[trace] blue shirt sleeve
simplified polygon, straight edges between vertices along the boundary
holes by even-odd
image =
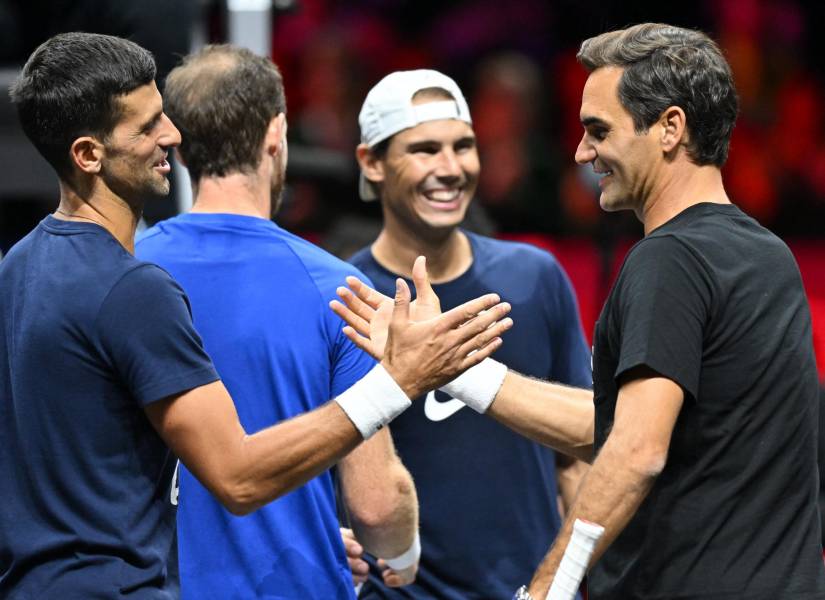
[[[96,333],[101,351],[141,406],[218,380],[218,376],[193,325],[188,301],[181,287],[164,271],[154,265],[144,264],[127,273],[115,284],[102,304],[96,323]]]
[[[345,323],[328,309],[332,324],[332,329],[335,333],[333,339],[331,385],[333,397],[337,396],[346,390],[363,377],[375,366],[376,362],[370,355],[361,350],[350,341],[342,331]],[[363,281],[372,287],[372,282],[361,273],[357,271],[356,275]]]

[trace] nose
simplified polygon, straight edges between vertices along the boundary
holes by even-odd
[[[450,148],[446,148],[439,153],[438,162],[436,166],[435,175],[442,178],[449,177],[459,177],[462,173],[462,167],[458,157],[455,152],[455,151]]]
[[[164,112],[161,117],[162,121],[162,133],[158,142],[158,145],[166,147],[175,147],[181,144],[181,134],[177,128]]]
[[[575,153],[575,161],[580,164],[586,164],[596,159],[596,152],[592,145],[587,141],[587,133],[585,132],[582,136]]]

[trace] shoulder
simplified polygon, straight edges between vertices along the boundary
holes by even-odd
[[[158,250],[163,248],[174,242],[170,233],[170,226],[180,222],[181,215],[159,222],[137,234],[135,241],[135,253],[138,258],[152,258]]]
[[[672,233],[654,233],[637,242],[628,252],[623,269],[640,269],[658,271],[662,271],[675,269],[681,271],[690,265],[700,264],[702,260],[699,250],[688,237]]]
[[[152,263],[139,260],[135,260],[133,264],[125,271],[121,275],[112,285],[108,295],[109,299],[122,299],[129,302],[156,301],[162,298],[179,297],[183,295],[183,290],[167,271]]]
[[[559,270],[560,266],[555,256],[549,251],[529,243],[491,238],[468,232],[465,232],[472,244],[476,254],[474,258],[483,266],[505,266],[509,268],[515,268],[521,270]]]
[[[369,267],[375,262],[371,252],[371,246],[367,245],[352,255],[348,260],[349,263],[360,269],[365,269]]]
[[[531,282],[532,289],[553,297],[566,294],[572,289],[568,276],[557,259],[551,252],[529,243],[494,239],[467,233],[474,247],[474,271],[482,274],[485,278],[494,281],[500,289],[524,288],[526,282]]]
[[[321,248],[291,233],[281,230],[283,241],[290,250],[324,298],[334,296],[335,288],[345,284],[346,276],[355,276],[365,281],[370,281],[356,266],[338,258]]]

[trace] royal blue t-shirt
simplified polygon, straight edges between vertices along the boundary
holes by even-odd
[[[354,346],[342,333],[342,323],[327,306],[348,274],[362,276],[356,269],[265,219],[231,214],[186,214],[163,222],[144,233],[137,245],[137,255],[165,267],[182,285],[191,299],[194,321],[236,405],[242,423],[249,433],[312,410],[349,388],[375,365],[373,360]],[[187,470],[182,468],[178,522],[182,596],[187,599],[244,600],[251,598],[304,599],[324,600],[354,598],[351,575],[339,533],[333,484],[329,471],[246,517],[235,517],[221,507]]]
[[[175,461],[142,410],[149,403],[218,379],[193,327],[185,295],[169,275],[157,267],[134,259],[107,231],[95,224],[63,221],[48,216],[0,261],[0,597],[7,599],[176,598],[178,581],[168,577],[167,566],[174,533],[175,510],[170,500],[170,487]]]
[[[456,600],[510,599],[518,586],[528,583],[561,526],[557,506],[555,455],[552,450],[532,442],[439,391],[417,400],[389,426],[398,452],[415,481],[420,504],[421,562],[415,584],[399,589],[386,588],[373,573],[360,598],[404,598]],[[495,292],[512,305],[513,328],[503,335],[503,344],[494,357],[516,371],[527,375],[583,387],[591,387],[590,354],[583,337],[575,297],[566,275],[553,256],[532,246],[490,239],[467,232],[474,258],[469,270],[452,281],[433,286],[445,311],[482,294]],[[393,297],[396,276],[378,264],[367,247],[349,260],[371,278],[378,290]]]

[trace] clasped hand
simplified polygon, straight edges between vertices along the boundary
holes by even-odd
[[[399,278],[396,282],[396,295],[394,300],[376,291],[355,277],[347,277],[348,288],[342,286],[336,290],[342,302],[334,300],[329,304],[333,311],[347,323],[343,333],[357,346],[382,362],[403,389],[415,388],[410,398],[440,386],[493,353],[502,344],[500,336],[512,326],[512,320],[505,317],[510,310],[509,303],[501,303],[497,294],[489,294],[465,303],[445,313],[441,313],[440,302],[429,281],[424,257],[419,257],[414,263],[412,277],[416,292],[416,300],[411,303],[411,293],[405,281]]]

